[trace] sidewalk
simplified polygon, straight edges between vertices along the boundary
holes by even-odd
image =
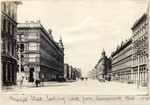
[[[105,82],[108,84],[112,84],[112,86],[117,87],[130,88],[132,90],[136,91],[137,93],[137,95],[146,95],[147,93],[148,87],[144,87],[140,85],[138,90],[137,86],[138,88],[137,84],[130,84],[117,82],[112,81],[110,82]]]
[[[76,81],[74,80],[68,80],[64,82],[52,81],[46,82],[45,81],[43,86],[41,86],[41,85],[37,87],[35,85],[34,86],[32,82],[28,82],[24,81],[22,86],[21,89],[22,90],[28,88],[35,88],[46,87],[52,85],[54,85],[60,83],[60,84],[63,83],[71,83]],[[17,85],[6,86],[2,86],[2,91],[5,92],[15,91],[20,89],[19,84],[18,82]]]

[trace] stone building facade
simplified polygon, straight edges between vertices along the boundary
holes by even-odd
[[[101,54],[101,57],[96,65],[94,69],[93,69],[96,74],[94,74],[94,77],[95,75],[98,80],[103,79],[107,79],[109,70],[111,69],[111,61],[110,63],[111,59],[107,58],[105,51],[103,50]]]
[[[145,82],[147,83],[148,81],[148,14],[146,13],[144,13],[135,23],[132,27],[131,29],[132,31],[133,48],[133,53],[134,51],[132,64],[133,70],[133,80],[136,85],[138,79],[140,84],[141,84]],[[138,69],[139,66],[139,71]]]
[[[132,80],[132,76],[131,75],[133,71],[132,70],[132,59],[133,55],[132,48],[132,38],[129,39],[125,41],[127,42],[124,42],[122,41],[121,45],[117,47],[116,51],[115,51],[111,54],[112,62],[112,80],[114,81],[123,82],[127,82],[131,80]]]
[[[16,35],[17,29],[17,9],[19,4],[22,4],[22,2],[17,1],[3,2],[5,1],[1,2],[1,62],[2,78],[2,85],[15,85],[16,83],[16,76],[17,64],[17,60],[16,45],[16,41],[17,33]]]
[[[21,37],[21,43],[23,43],[25,47],[24,52],[22,52],[22,54],[24,58],[23,65],[26,65],[29,69],[28,71],[24,71],[26,75],[26,80],[27,78],[29,82],[33,82],[36,79],[40,78],[44,79],[44,81],[58,80],[63,77],[64,61],[64,49],[62,40],[60,37],[59,43],[55,42],[52,35],[52,30],[49,29],[48,31],[45,30],[40,21],[35,22],[31,21],[31,22],[26,21],[25,23],[19,23],[18,26],[18,38]]]
[[[147,13],[144,13],[134,24],[131,29],[132,31],[132,36],[128,41],[124,42],[122,42],[121,46],[118,46],[116,51],[112,53],[111,58],[112,56],[112,77],[114,81],[124,82],[137,84],[138,83],[141,85],[148,82],[148,45],[148,17]]]
[[[70,64],[65,63],[64,66],[64,79],[67,80],[75,80],[80,78],[81,76],[81,69],[68,65]]]

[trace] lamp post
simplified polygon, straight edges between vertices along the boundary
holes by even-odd
[[[137,61],[138,59],[137,70],[138,68],[137,73],[137,89],[139,89],[140,85],[140,61],[139,56],[140,58],[140,53],[145,47],[146,49],[146,44],[144,43],[145,44],[141,44],[140,40],[137,41],[137,46],[135,48],[138,58]]]
[[[140,78],[139,73],[140,75],[139,71],[140,73],[139,68],[140,63],[139,60],[140,60],[139,57],[139,50],[140,52],[139,47],[137,52],[138,58],[138,71],[137,84],[137,89],[139,89],[140,82]]]

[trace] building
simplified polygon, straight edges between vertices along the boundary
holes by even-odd
[[[72,75],[73,67],[71,66],[69,66],[69,77],[68,75],[69,78],[67,79],[72,79]]]
[[[111,69],[111,64],[110,60],[112,59],[107,58],[105,51],[103,50],[101,54],[101,57],[96,65],[94,69],[94,71],[96,74],[95,73],[96,78],[100,80],[101,79],[107,79],[109,70]]]
[[[64,65],[64,77],[66,80],[69,79],[69,66],[66,62]]]
[[[144,13],[134,24],[131,29],[132,31],[133,48],[133,53],[134,51],[132,65],[133,69],[132,76],[133,74],[133,79],[134,83],[138,84],[137,83],[139,79],[139,84],[146,83],[144,82],[148,83],[148,14],[146,13]]]
[[[63,43],[61,37],[60,38],[59,43],[55,42],[52,35],[52,30],[49,29],[48,31],[45,30],[40,21],[35,22],[33,21],[29,22],[29,21],[24,22],[26,23],[19,23],[18,26],[18,32],[17,36],[18,40],[20,37],[21,41],[20,43],[23,43],[25,47],[24,50],[24,52],[22,52],[24,59],[22,64],[27,66],[30,69],[27,71],[21,70],[24,72],[26,72],[26,77],[25,77],[29,82],[33,82],[36,79],[41,78],[39,79],[44,79],[44,81],[59,80],[62,78],[63,78],[64,64],[64,50]]]
[[[1,44],[1,62],[2,78],[2,85],[8,86],[9,85],[15,85],[16,83],[16,76],[17,62],[16,43],[16,39],[17,33],[16,35],[17,29],[17,9],[19,4],[22,4],[22,2],[16,1],[12,1],[8,2],[9,1],[5,2],[1,2]]]
[[[143,85],[141,84],[145,83],[143,84],[148,83],[148,18],[147,13],[144,13],[141,17],[141,18],[137,20],[134,24],[131,29],[132,31],[132,36],[128,41],[124,42],[122,42],[121,46],[118,46],[116,51],[112,53],[111,58],[112,56],[112,77],[114,81],[124,82],[138,84]]]
[[[68,65],[70,64],[65,63],[64,66],[64,79],[67,80],[75,80],[80,78],[81,76],[81,69],[71,66]]]
[[[132,38],[128,39],[130,40],[126,40],[126,42],[124,42],[122,41],[121,45],[116,47],[118,48],[111,54],[112,62],[112,79],[113,81],[124,82],[128,82],[132,80],[132,76],[131,76],[133,71],[132,70],[132,59],[133,55],[132,48]]]
[[[81,70],[82,69],[76,68],[75,69],[75,79],[77,79],[81,78],[82,75]]]

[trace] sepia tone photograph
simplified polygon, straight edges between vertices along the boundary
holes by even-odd
[[[80,95],[78,96],[86,95],[91,96],[96,95],[105,96],[120,96],[124,95],[139,96],[145,96],[149,95],[150,78],[149,65],[149,12],[149,1],[147,0],[85,0],[47,0],[41,1],[37,0],[28,0],[12,1],[2,0],[1,3],[1,74],[1,94],[4,95],[68,95]]]

